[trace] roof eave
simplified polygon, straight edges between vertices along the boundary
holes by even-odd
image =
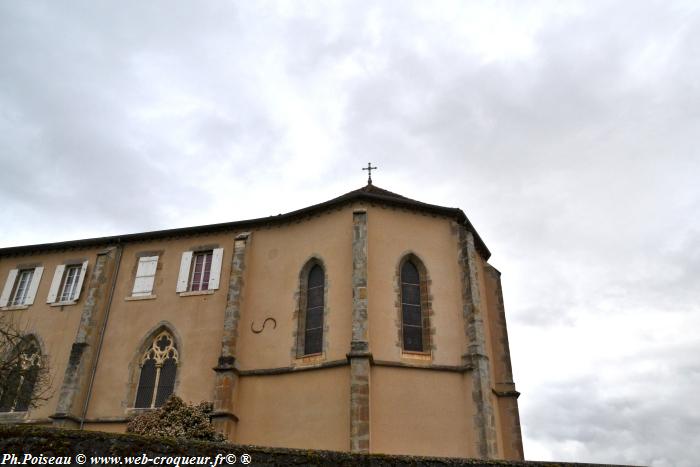
[[[238,230],[285,222],[317,213],[338,206],[360,200],[364,200],[422,211],[453,218],[459,223],[464,225],[474,235],[476,246],[485,259],[490,258],[490,252],[476,230],[461,209],[446,207],[424,203],[404,198],[398,198],[357,190],[328,201],[283,214],[261,218],[246,220],[146,232],[59,242],[0,248],[0,256],[8,256],[40,251],[94,247],[157,239],[178,236],[182,236],[213,232]]]

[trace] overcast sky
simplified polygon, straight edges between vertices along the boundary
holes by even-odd
[[[380,167],[373,178],[377,185],[420,201],[463,208],[493,253],[491,263],[502,272],[515,379],[518,389],[526,459],[700,466],[700,139],[700,12],[697,1],[559,2],[173,2],[48,2],[0,1],[0,247],[143,231],[260,217],[305,207],[365,185],[363,167],[369,160]]]

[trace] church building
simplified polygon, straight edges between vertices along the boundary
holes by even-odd
[[[47,363],[52,385],[49,400],[32,409],[23,395],[34,384],[29,377],[0,393],[0,423],[49,425],[77,429],[123,432],[130,417],[160,406],[172,393],[189,402],[213,401],[215,426],[233,443],[277,447],[491,459],[523,459],[516,389],[513,380],[499,270],[488,264],[490,252],[462,210],[415,201],[371,184],[325,202],[277,216],[194,227],[0,249],[0,313],[20,324],[27,336],[26,361]]]

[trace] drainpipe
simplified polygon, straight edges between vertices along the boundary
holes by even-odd
[[[116,268],[114,274],[114,278],[112,282],[106,306],[105,318],[101,330],[98,342],[94,363],[92,367],[87,394],[80,419],[80,430],[84,429],[84,423],[90,400],[97,368],[99,361],[105,333],[117,280],[120,267],[123,249],[119,237],[117,240],[117,249]]]

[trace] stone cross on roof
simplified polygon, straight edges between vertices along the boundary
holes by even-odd
[[[368,162],[368,166],[367,167],[362,169],[363,170],[368,170],[368,185],[370,185],[372,184],[371,173],[372,170],[376,170],[377,168],[378,167],[373,167],[372,168],[371,163]]]

